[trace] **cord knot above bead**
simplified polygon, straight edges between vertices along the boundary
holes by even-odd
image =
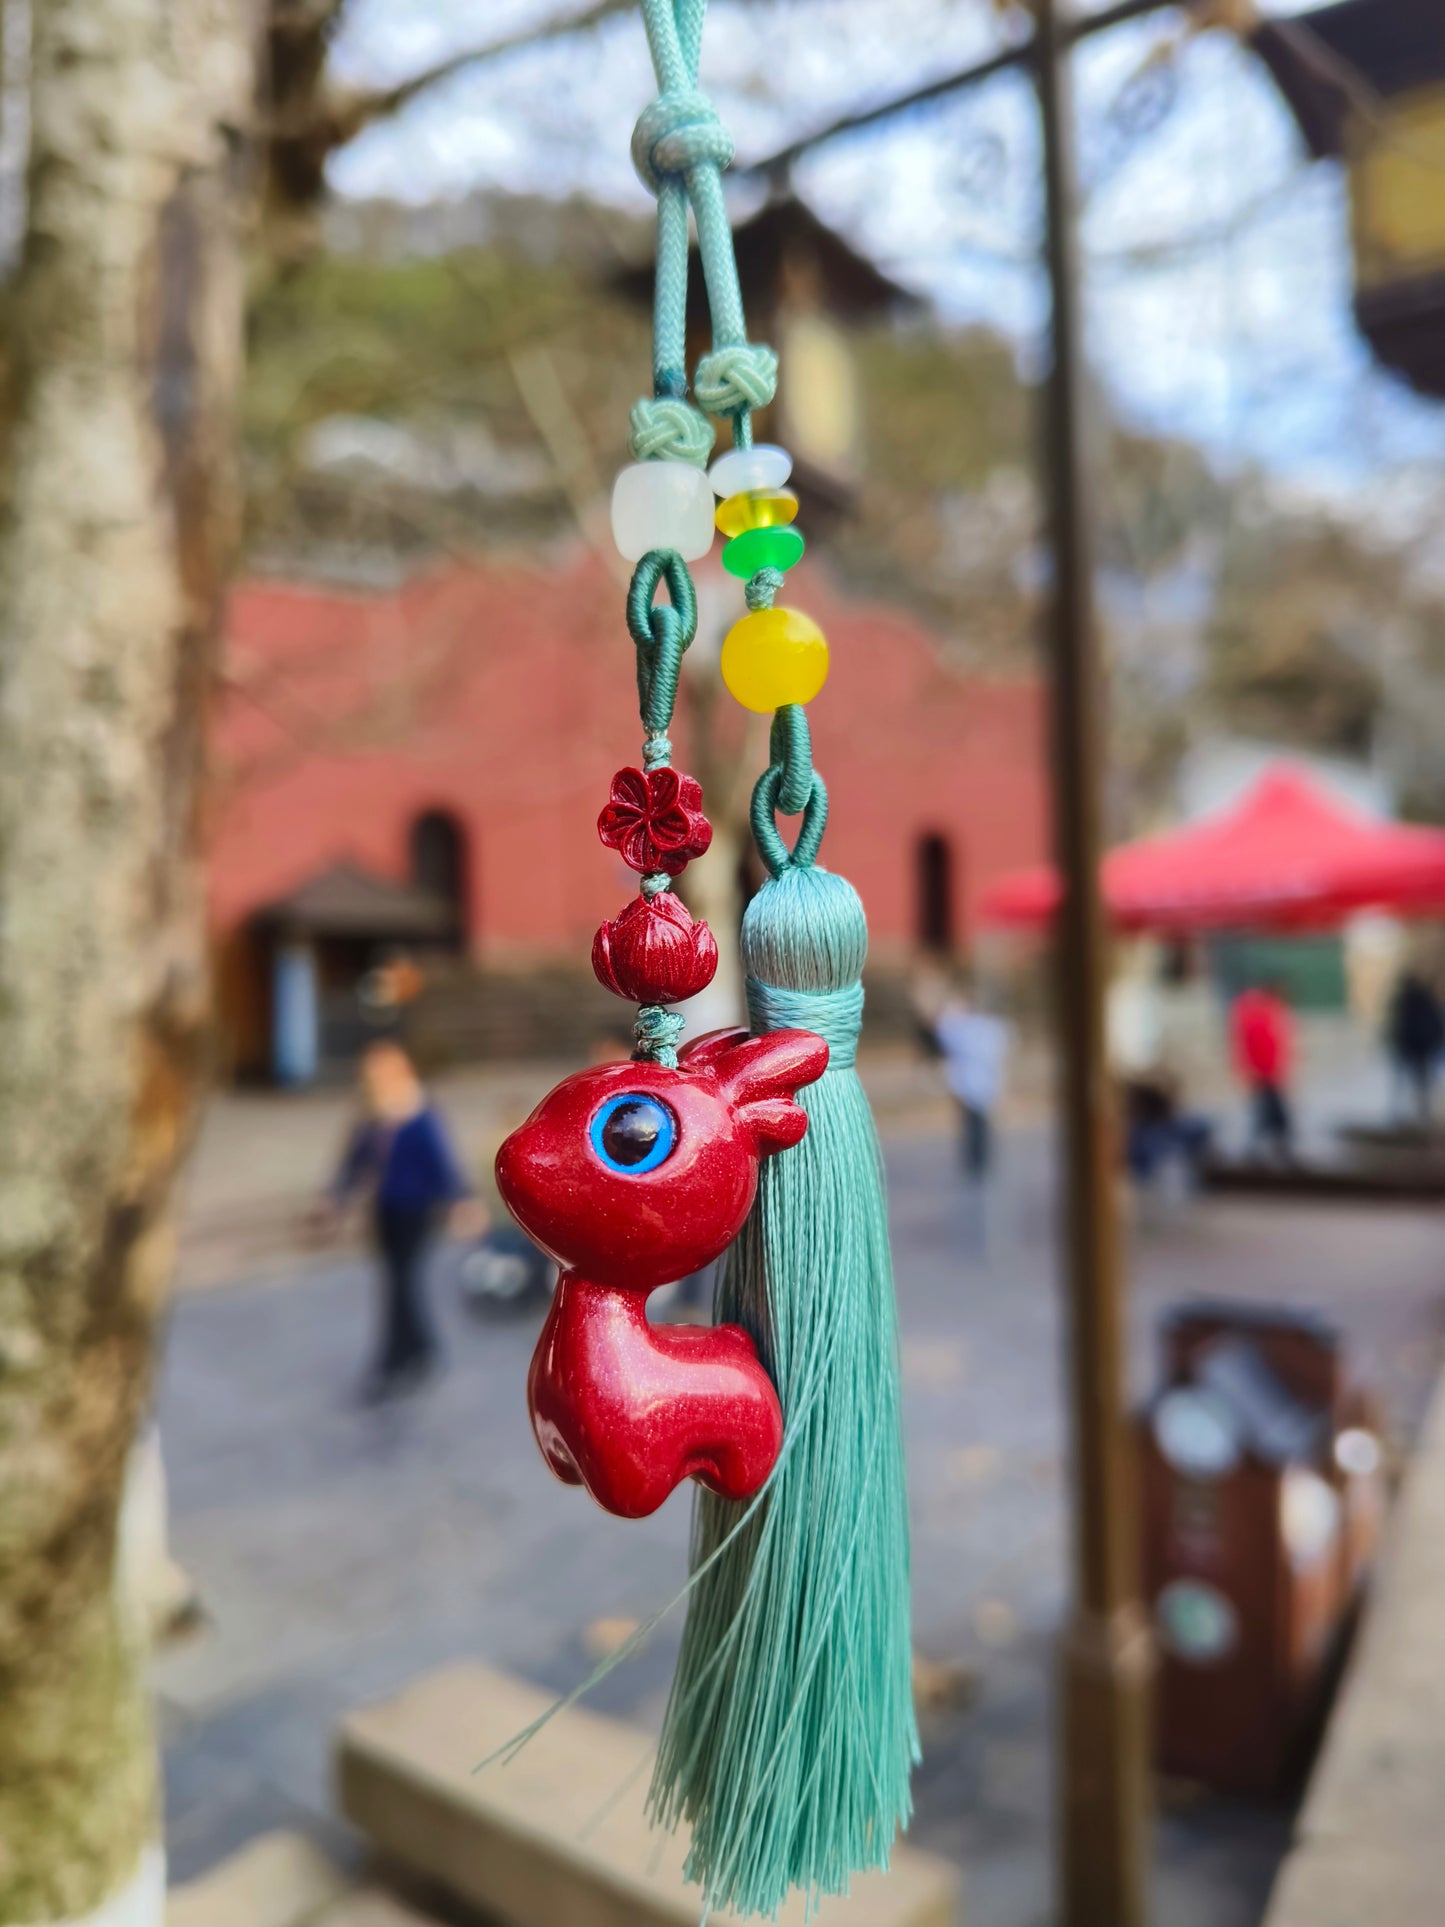
[[[772,567],[763,567],[746,583],[744,593],[748,609],[754,612],[773,607],[775,596],[785,585],[785,577],[782,571]]]
[[[732,138],[721,122],[709,97],[698,89],[664,91],[643,111],[634,128],[631,145],[633,165],[644,184],[655,196],[666,179],[682,177],[693,167],[707,162],[720,169],[730,166],[735,150]]]
[[[714,349],[699,360],[693,383],[694,394],[699,405],[711,415],[730,416],[765,407],[772,401],[776,392],[778,361],[775,351],[764,344],[744,342]]]
[[[677,1068],[678,1059],[677,1048],[686,1027],[686,1020],[680,1013],[667,1007],[650,1005],[639,1008],[634,1027],[635,1048],[633,1054],[634,1061],[652,1061],[669,1068]]]
[[[630,416],[630,451],[636,461],[677,460],[701,468],[707,465],[714,448],[715,432],[712,423],[688,401],[671,397],[645,397],[636,402]]]

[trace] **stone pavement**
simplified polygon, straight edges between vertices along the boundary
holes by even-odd
[[[453,1256],[442,1257],[434,1283],[452,1349],[449,1374],[412,1403],[368,1413],[351,1402],[366,1346],[371,1284],[360,1262],[326,1257],[275,1277],[181,1299],[174,1311],[161,1407],[177,1553],[200,1583],[212,1623],[157,1662],[167,1756],[168,1831],[174,1878],[192,1877],[263,1828],[299,1825],[343,1856],[355,1846],[333,1816],[326,1774],[330,1734],[341,1715],[448,1661],[477,1656],[557,1690],[583,1677],[614,1622],[631,1622],[672,1595],[684,1575],[688,1504],[679,1494],[652,1520],[620,1525],[544,1475],[529,1433],[521,1391],[537,1320],[476,1324],[457,1306]],[[926,1656],[976,1668],[973,1698],[927,1716],[915,1839],[964,1865],[967,1920],[982,1927],[1041,1927],[1049,1919],[1051,1656],[1065,1576],[1058,1312],[1049,1244],[1055,1198],[1045,1133],[1025,1127],[1006,1134],[1000,1180],[981,1214],[956,1184],[951,1140],[941,1133],[896,1133],[887,1141],[898,1265],[915,1551],[917,1645]],[[1213,1200],[1161,1209],[1133,1230],[1133,1380],[1141,1393],[1153,1377],[1152,1331],[1164,1305],[1200,1291],[1312,1306],[1338,1319],[1403,1436],[1417,1426],[1440,1355],[1445,1306],[1437,1211]],[[1254,1927],[1288,1835],[1290,1814],[1210,1802],[1167,1813],[1159,1831],[1157,1927]],[[594,1706],[656,1725],[678,1635],[674,1624],[597,1689]]]

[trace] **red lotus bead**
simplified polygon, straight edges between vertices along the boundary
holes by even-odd
[[[694,920],[681,900],[669,890],[652,897],[639,896],[617,917],[600,926],[593,941],[592,962],[597,979],[612,992],[638,1004],[671,1004],[695,995],[711,982],[718,965],[717,943],[706,923]]]
[[[711,844],[712,828],[702,809],[702,792],[697,780],[666,766],[646,773],[630,767],[617,772],[612,779],[610,799],[598,818],[598,834],[604,844],[618,851],[629,866],[640,873],[663,871],[672,876],[680,874],[690,860],[703,854]]]
[[[564,1079],[502,1146],[495,1165],[499,1189],[516,1222],[560,1265],[559,1285],[533,1357],[527,1389],[534,1430],[548,1465],[565,1482],[582,1484],[605,1509],[632,1518],[650,1513],[687,1477],[734,1501],[755,1494],[775,1464],[784,1432],[778,1396],[748,1333],[734,1324],[710,1329],[651,1325],[645,1312],[648,1293],[716,1259],[738,1233],[754,1201],[761,1158],[799,1142],[809,1122],[794,1093],[825,1070],[829,1047],[811,1032],[783,1030],[754,1038],[741,1031],[714,1033],[684,1050],[676,1069],[630,1061],[595,1067]]]

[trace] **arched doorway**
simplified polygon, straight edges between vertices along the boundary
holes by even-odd
[[[916,903],[915,914],[916,941],[923,950],[943,955],[952,954],[956,944],[954,854],[948,838],[940,832],[930,831],[919,836],[915,850]]]
[[[455,919],[454,938],[460,944],[470,935],[471,922],[467,831],[452,811],[430,810],[417,818],[410,831],[410,866],[412,883],[418,890],[449,905]]]

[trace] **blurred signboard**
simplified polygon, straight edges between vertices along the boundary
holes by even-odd
[[[1339,1339],[1330,1327],[1308,1315],[1229,1304],[1192,1304],[1165,1321],[1162,1388],[1140,1419],[1144,1582],[1160,1650],[1155,1754],[1162,1770],[1235,1793],[1268,1797],[1285,1790],[1304,1763],[1324,1714],[1349,1626],[1374,1554],[1385,1503],[1383,1459],[1369,1403],[1348,1385]]]
[[[1253,37],[1254,48],[1269,66],[1314,156],[1343,158],[1350,184],[1357,321],[1378,359],[1427,394],[1445,396],[1445,35],[1440,0],[1340,0],[1260,26]]]

